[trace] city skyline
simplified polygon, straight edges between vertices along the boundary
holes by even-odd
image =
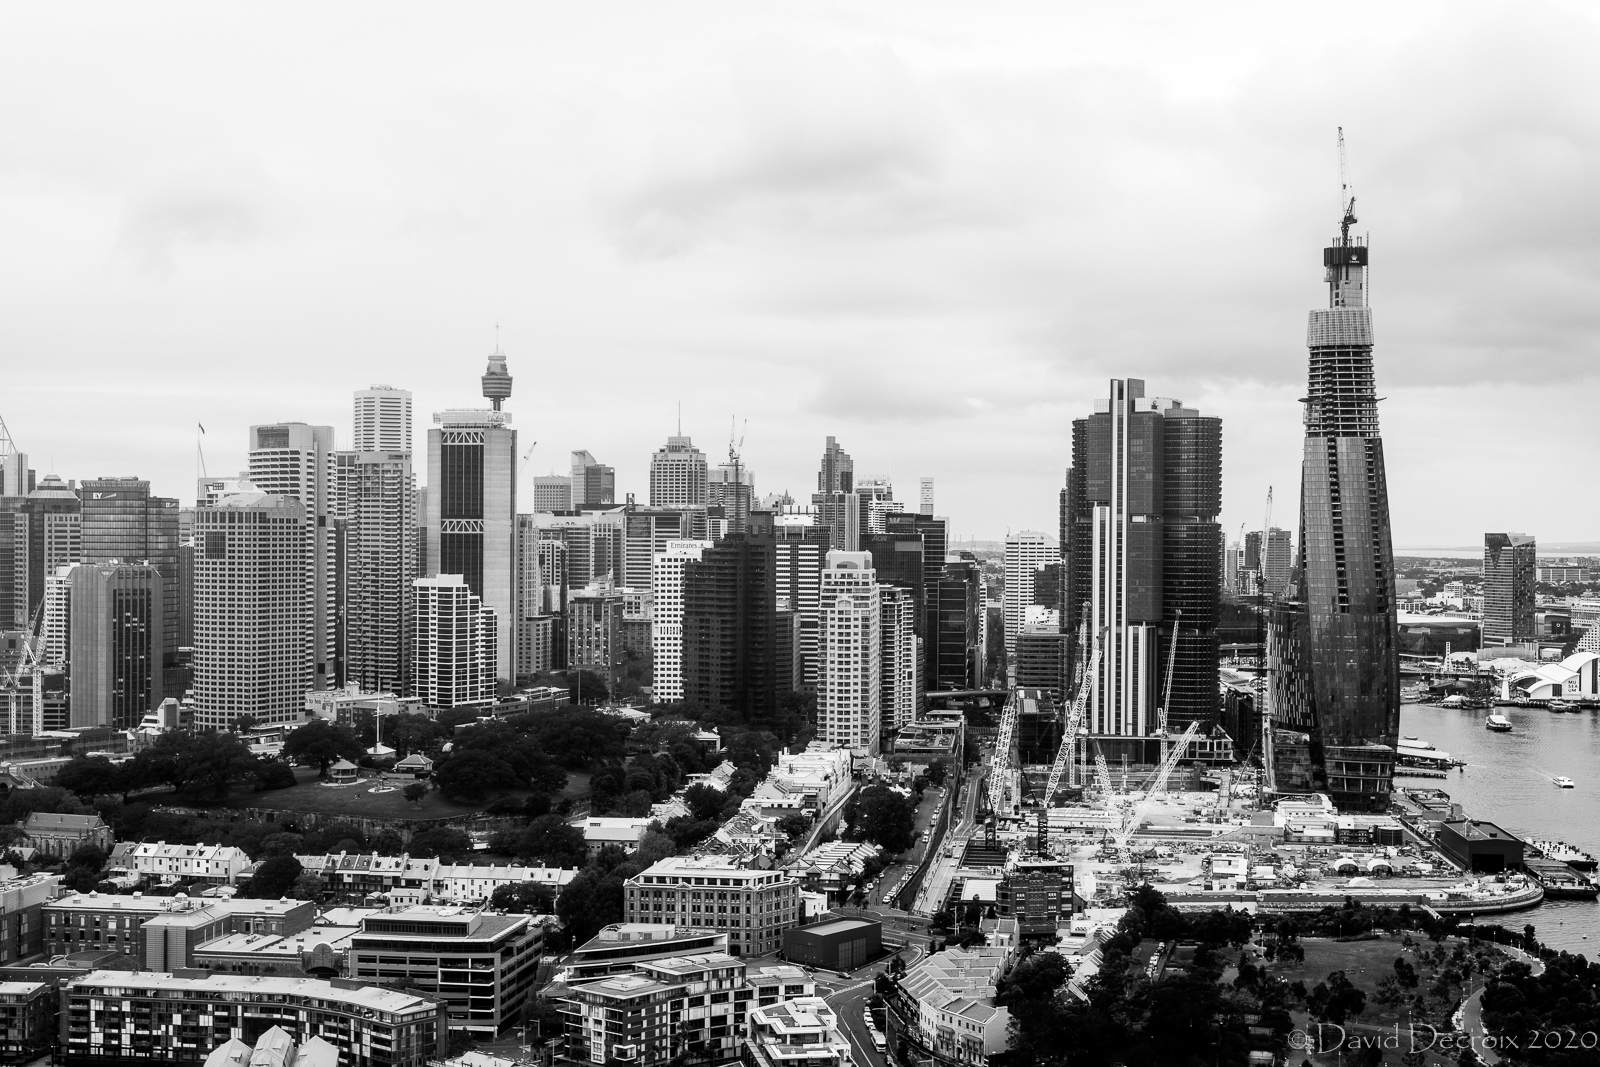
[[[1578,387],[1591,378],[1592,284],[1562,237],[1589,217],[1587,163],[1546,167],[1539,153],[1518,151],[1516,114],[1547,114],[1555,144],[1588,138],[1575,84],[1598,36],[1591,19],[1546,8],[1504,25],[1491,7],[1466,7],[1438,26],[1438,10],[1353,9],[1351,32],[1385,41],[1349,80],[1311,44],[1310,13],[1254,12],[1246,35],[1231,20],[1173,8],[1152,25],[1109,13],[994,15],[978,39],[958,41],[959,12],[887,7],[865,24],[823,8],[807,15],[737,12],[690,37],[645,8],[607,49],[585,53],[586,17],[547,27],[538,13],[489,8],[475,18],[385,27],[363,55],[282,36],[283,26],[237,12],[186,21],[116,14],[80,41],[50,12],[8,12],[8,39],[37,41],[1,75],[15,100],[67,46],[122,87],[114,100],[55,93],[12,127],[18,161],[5,180],[17,217],[8,287],[16,302],[0,333],[11,371],[3,416],[40,475],[148,477],[155,493],[187,500],[199,422],[211,474],[243,470],[245,427],[293,419],[345,430],[349,392],[380,382],[411,390],[420,414],[476,401],[468,383],[498,339],[529,384],[511,404],[526,439],[540,441],[527,475],[562,469],[571,450],[588,449],[617,471],[618,490],[645,499],[649,458],[677,424],[715,461],[735,419],[760,491],[808,492],[818,441],[835,434],[867,475],[936,479],[954,534],[999,541],[1007,528],[1053,530],[1050,492],[1069,458],[1064,424],[1115,375],[1153,380],[1233,426],[1221,526],[1258,525],[1266,487],[1292,488],[1300,382],[1289,337],[1315,286],[1297,268],[1338,188],[1332,129],[1345,124],[1364,222],[1382,236],[1383,344],[1396,355],[1386,389],[1396,545],[1475,545],[1483,529],[1536,528],[1544,543],[1591,540],[1600,505],[1530,499],[1516,517],[1476,487],[1515,479],[1546,454],[1594,448],[1600,429],[1542,417],[1552,380]],[[592,367],[607,368],[617,426],[600,433],[580,395]],[[263,117],[254,87],[273,81],[257,64],[270,54],[305,71]],[[1171,249],[1206,244],[1221,282],[1201,287],[1171,263]],[[201,52],[210,92],[174,94],[150,69],[188,70]],[[322,168],[307,168],[326,137],[345,144]],[[565,118],[569,90],[592,108],[580,122]],[[1479,250],[1468,277],[1459,244],[1469,232]],[[243,55],[216,41],[260,41]],[[347,12],[325,40],[355,29]],[[1110,122],[1084,113],[1091,93]]]

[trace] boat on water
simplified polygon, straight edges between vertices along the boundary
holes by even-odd
[[[1576,705],[1560,700],[1550,700],[1547,706],[1549,710],[1560,712],[1579,711]]]
[[[1547,860],[1530,858],[1525,861],[1525,868],[1530,876],[1544,888],[1546,899],[1556,900],[1563,899],[1594,900],[1600,897],[1600,887],[1583,874],[1563,864]]]
[[[1397,763],[1402,766],[1447,770],[1463,764],[1449,754],[1424,741],[1409,737],[1403,737],[1396,747]]]
[[[1575,846],[1563,841],[1544,839],[1529,839],[1526,844],[1547,859],[1563,863],[1577,870],[1591,871],[1600,866],[1600,862],[1592,855]]]
[[[1509,719],[1502,715],[1495,713],[1488,716],[1485,721],[1485,726],[1487,730],[1502,732],[1510,732],[1513,728],[1513,724]]]
[[[1552,779],[1553,783],[1560,788],[1567,789],[1575,788],[1575,781],[1569,777],[1565,776],[1557,776]]]

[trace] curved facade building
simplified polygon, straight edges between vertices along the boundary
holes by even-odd
[[[1367,246],[1348,235],[1355,216],[1347,211],[1340,236],[1323,254],[1330,306],[1310,312],[1308,331],[1309,370],[1306,396],[1298,560],[1289,600],[1273,610],[1270,646],[1274,723],[1306,734],[1310,751],[1294,761],[1296,772],[1277,775],[1279,790],[1310,789],[1329,793],[1342,809],[1383,811],[1388,807],[1398,729],[1400,681],[1393,559],[1382,440],[1379,434],[1372,356],[1374,342],[1370,307],[1366,306]]]

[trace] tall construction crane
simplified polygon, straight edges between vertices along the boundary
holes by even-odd
[[[997,732],[995,749],[991,757],[991,769],[987,787],[989,810],[997,816],[1003,812],[1006,792],[1012,767],[1011,751],[1014,746],[1021,699],[1018,690],[1013,689],[1002,713],[1000,724]]]
[[[1168,723],[1168,711],[1170,703],[1182,610],[1177,609],[1174,619],[1171,638],[1171,643],[1162,694],[1162,703],[1157,711],[1157,727],[1160,738],[1161,759],[1165,759],[1169,750],[1167,737]]]
[[[1275,792],[1275,777],[1273,767],[1273,743],[1270,686],[1268,663],[1266,626],[1269,607],[1267,601],[1268,591],[1264,580],[1267,531],[1270,527],[1273,505],[1273,488],[1269,486],[1266,503],[1262,550],[1262,566],[1257,578],[1259,655],[1255,703],[1261,727],[1261,742],[1264,774],[1263,781],[1263,794]],[[1342,151],[1342,133],[1341,129],[1341,155]]]
[[[1347,248],[1349,244],[1349,227],[1359,222],[1354,213],[1354,197],[1353,188],[1348,181],[1347,176],[1345,142],[1341,125],[1338,129],[1338,144],[1340,176],[1341,245]]]
[[[1124,849],[1139,825],[1149,802],[1165,792],[1172,773],[1185,754],[1190,743],[1198,734],[1199,722],[1191,722],[1172,750],[1163,760],[1154,778],[1133,806],[1121,829],[1115,837],[1116,847]]]
[[[19,663],[14,670],[0,672],[0,693],[4,694],[6,719],[5,730],[10,733],[36,735],[42,731],[43,694],[40,652],[41,639],[39,633],[44,606],[41,601],[23,638]],[[23,684],[29,685],[29,705],[26,722],[23,710]]]
[[[1072,759],[1078,735],[1083,730],[1093,679],[1097,674],[1103,651],[1101,646],[1104,633],[1104,628],[1096,638],[1093,652],[1080,675],[1078,689],[1067,716],[1060,745],[1047,780],[1047,785],[1043,798],[1044,807],[1048,807],[1053,800],[1062,778]],[[1081,634],[1088,628],[1085,621]]]

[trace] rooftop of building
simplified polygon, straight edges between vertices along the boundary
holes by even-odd
[[[881,929],[881,922],[874,920],[852,919],[840,919],[832,921],[801,927],[793,928],[798,932],[816,936],[829,936],[855,930],[863,930],[876,927]]]
[[[706,873],[715,872],[720,875],[729,875],[746,878],[775,874],[779,872],[746,868],[723,855],[666,856],[635,877],[682,873]]]
[[[268,976],[248,976],[219,973],[198,977],[180,977],[170,972],[141,971],[135,972],[102,970],[90,973],[69,981],[64,988],[76,991],[101,990],[153,990],[202,994],[230,992],[244,992],[284,996],[306,996],[344,1003],[356,1007],[388,1012],[437,1011],[437,1002],[422,996],[376,986],[349,987],[321,979]]]
[[[1522,843],[1519,837],[1491,822],[1483,820],[1464,819],[1457,821],[1448,821],[1442,824],[1469,841],[1501,840]]]
[[[82,815],[41,812],[31,812],[25,820],[22,828],[25,833],[47,832],[53,830],[88,830],[101,828],[107,825],[99,814]]]
[[[732,968],[743,970],[745,965],[741,959],[724,952],[711,952],[669,957],[641,962],[637,965],[653,972],[678,976],[685,976],[708,970],[718,970]]]
[[[37,982],[7,981],[0,981],[0,995],[25,995],[36,991],[45,988],[45,983]]]
[[[271,900],[244,898],[201,898],[180,894],[174,896],[114,895],[92,891],[87,893],[76,893],[47,902],[48,907],[98,911],[121,910],[155,913],[188,914],[204,911],[216,914],[285,915],[297,909],[311,906],[309,902],[285,899]]]

